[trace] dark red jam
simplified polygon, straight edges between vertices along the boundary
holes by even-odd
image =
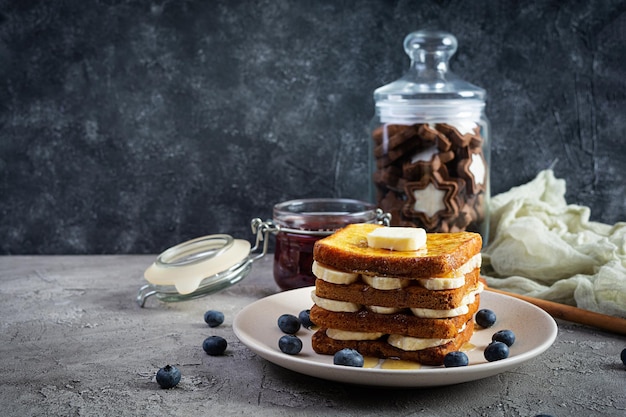
[[[313,254],[314,243],[325,236],[320,236],[282,232],[279,232],[276,237],[273,271],[275,280],[277,284],[282,290],[286,290],[314,285],[315,277],[312,272]]]
[[[276,283],[283,290],[299,288],[314,285],[315,278],[312,272],[314,242],[331,234],[340,228],[351,223],[362,223],[384,221],[385,215],[371,203],[348,199],[338,199],[320,198],[318,199],[303,199],[287,201],[273,206],[273,220],[277,227],[273,272]]]

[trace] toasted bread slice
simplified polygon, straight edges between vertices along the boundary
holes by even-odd
[[[413,283],[404,288],[389,290],[379,290],[371,287],[362,281],[358,281],[348,285],[336,284],[317,279],[315,285],[315,293],[318,297],[341,301],[351,302],[363,305],[385,307],[408,308],[422,308],[440,310],[448,310],[456,308],[462,305],[463,300],[468,293],[478,290],[479,280],[479,269],[475,270],[465,275],[465,283],[461,288],[442,290],[428,290],[417,283]]]
[[[395,358],[403,360],[418,362],[425,365],[442,365],[445,355],[450,352],[461,350],[464,344],[470,340],[473,333],[474,325],[473,320],[469,320],[466,325],[464,330],[459,333],[453,340],[442,345],[415,351],[406,351],[395,347],[389,344],[385,339],[356,341],[352,340],[345,341],[332,339],[326,335],[326,328],[319,329],[312,337],[312,346],[315,352],[319,354],[333,355],[338,351],[344,348],[350,348],[355,349],[364,356],[368,356],[380,358]]]
[[[339,230],[332,235],[316,242],[314,248],[314,259],[321,264],[327,265],[342,271],[379,276],[406,278],[431,278],[445,276],[460,267],[481,250],[482,240],[479,234],[471,232],[447,233],[428,233],[426,246],[416,251],[394,251],[386,249],[377,249],[368,247],[367,238],[368,233],[379,227],[386,227],[375,224],[351,224]]]
[[[326,310],[317,305],[313,305],[310,312],[311,319],[318,327],[360,332],[381,332],[387,334],[397,334],[407,336],[423,338],[440,338],[445,339],[455,337],[467,322],[472,320],[473,316],[479,308],[479,295],[477,295],[474,302],[470,305],[467,313],[459,316],[448,318],[420,318],[413,315],[410,310],[391,314],[381,314],[372,312],[364,308],[357,312],[334,312]]]

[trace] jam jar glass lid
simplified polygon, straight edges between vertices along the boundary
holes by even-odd
[[[143,308],[148,297],[155,295],[160,300],[169,302],[186,300],[201,297],[221,290],[235,284],[244,278],[250,271],[253,262],[266,254],[268,249],[269,234],[277,230],[272,223],[256,218],[251,221],[251,228],[256,237],[256,242],[253,248],[246,239],[236,239],[226,234],[207,235],[178,244],[163,251],[152,264],[144,271],[144,278],[148,283],[140,288],[136,298],[137,303]]]
[[[242,239],[235,239],[228,235],[210,235],[185,242],[170,248],[159,255],[154,263],[146,269],[144,276],[150,283],[158,285],[173,285],[180,294],[189,294],[197,290],[203,279],[220,273],[244,261],[250,253],[250,243]]]

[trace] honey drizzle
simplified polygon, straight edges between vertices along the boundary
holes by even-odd
[[[460,351],[464,352],[468,352],[473,350],[476,349],[476,345],[470,342],[467,342],[461,346]]]
[[[380,369],[397,370],[412,370],[419,369],[423,366],[416,362],[403,360],[393,359],[387,359],[382,362]]]
[[[379,361],[379,359],[374,357],[365,356],[364,359],[363,369],[364,368],[374,368],[378,365]]]

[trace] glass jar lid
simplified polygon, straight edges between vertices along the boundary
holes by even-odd
[[[459,119],[478,119],[485,106],[485,90],[459,78],[449,70],[449,60],[456,51],[458,43],[456,37],[447,32],[432,30],[420,30],[407,35],[404,40],[404,49],[411,60],[410,68],[401,78],[374,91],[377,114],[386,122],[437,122],[452,118]]]
[[[251,221],[251,228],[256,237],[256,242],[253,248],[247,240],[234,238],[226,234],[219,234],[204,236],[184,242],[165,250],[157,258],[144,272],[144,277],[148,283],[140,288],[136,298],[139,305],[143,307],[148,297],[155,295],[160,300],[169,302],[186,300],[201,297],[221,290],[239,282],[249,273],[253,262],[267,254],[269,234],[277,230],[272,223],[256,218]]]
[[[154,263],[145,271],[144,275],[147,281],[156,285],[173,285],[180,294],[189,294],[197,290],[201,282],[206,278],[220,273],[244,261],[250,253],[250,243],[246,240],[233,238],[229,235],[210,235],[185,242],[170,248],[159,255]]]

